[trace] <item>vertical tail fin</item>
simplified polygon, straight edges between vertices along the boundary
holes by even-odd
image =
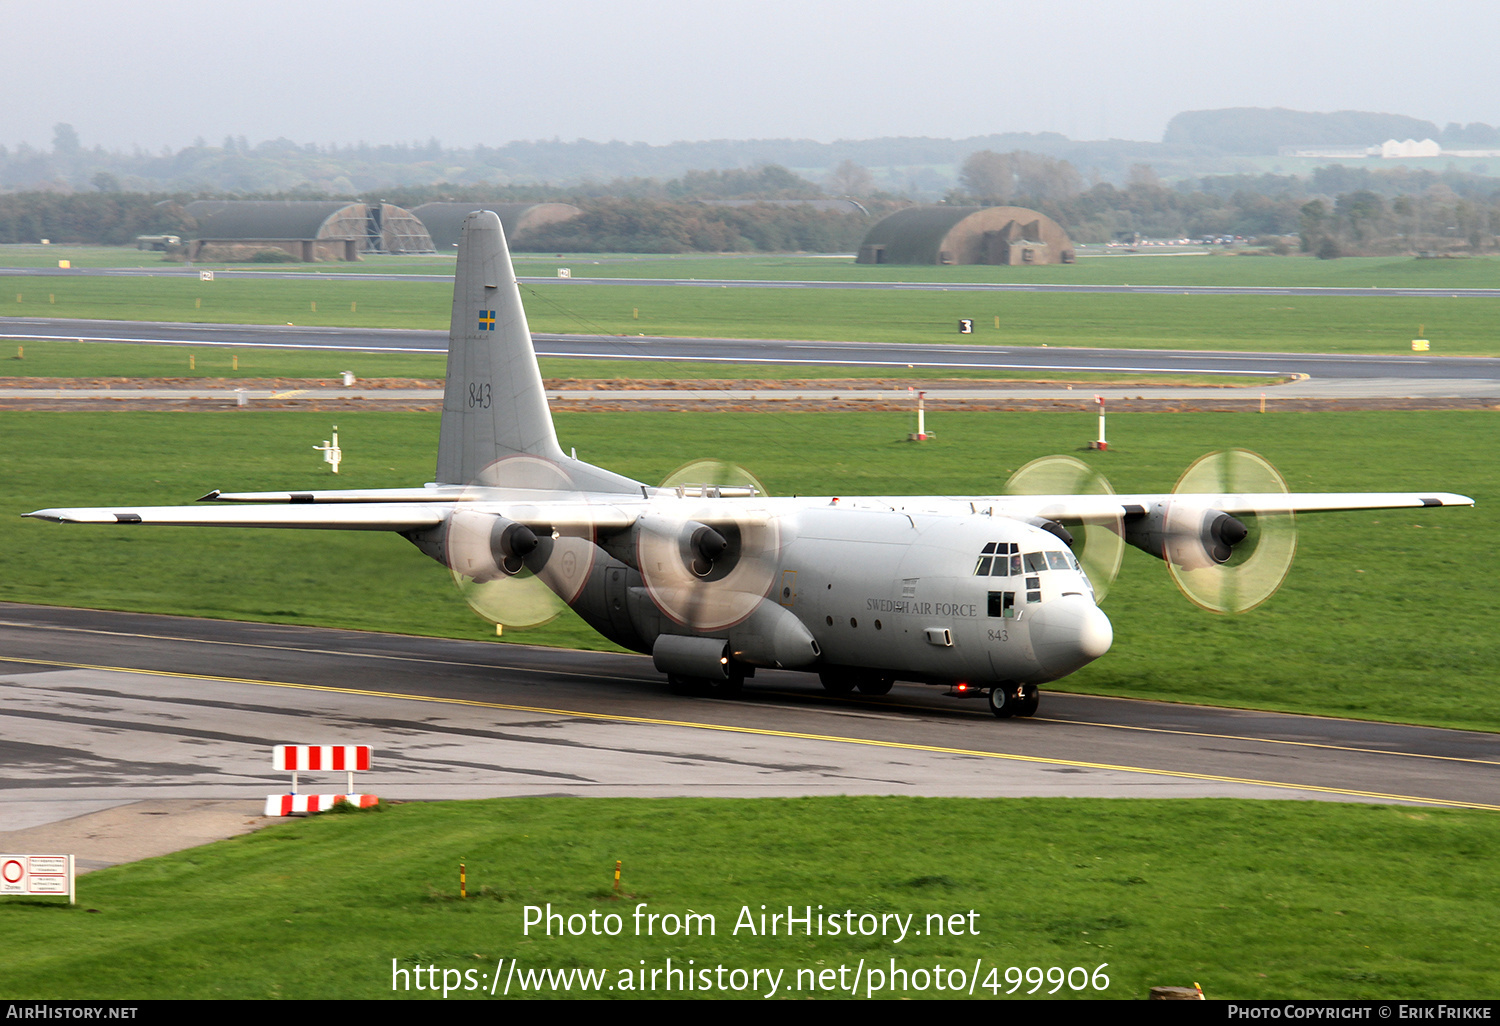
[[[490,211],[474,211],[467,216],[459,243],[436,481],[443,484],[469,484],[494,460],[521,453],[560,462],[566,460],[557,440],[506,240],[498,215]]]

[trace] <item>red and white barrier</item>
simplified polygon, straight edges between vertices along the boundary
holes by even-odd
[[[344,801],[361,809],[378,805],[377,796],[354,793],[354,772],[370,769],[372,750],[370,745],[278,745],[273,748],[273,769],[292,773],[291,793],[267,796],[265,816],[286,816],[299,813],[312,813],[325,811]],[[331,771],[347,773],[347,794],[298,794],[298,773],[308,771]]]
[[[273,768],[279,771],[291,772],[304,771],[360,771],[369,769],[371,761],[371,745],[328,745],[320,746],[298,745],[278,745],[273,748]]]
[[[327,811],[336,805],[345,802],[360,808],[367,808],[380,804],[376,795],[352,794],[285,794],[268,796],[264,815],[268,817],[281,816],[288,816],[298,813],[313,813]]]

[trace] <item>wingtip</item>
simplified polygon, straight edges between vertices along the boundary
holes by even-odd
[[[195,500],[201,502],[208,502],[217,500],[222,493],[220,489],[215,489]]]

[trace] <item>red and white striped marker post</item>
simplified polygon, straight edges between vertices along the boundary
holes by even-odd
[[[1088,448],[1092,450],[1108,450],[1108,445],[1105,434],[1105,398],[1101,395],[1096,395],[1094,398],[1097,405],[1099,418],[1098,439],[1089,443]]]
[[[324,811],[343,801],[362,808],[378,805],[378,796],[354,793],[354,772],[371,769],[371,745],[278,745],[273,748],[273,769],[292,773],[291,794],[267,796],[265,816],[277,816]],[[297,793],[299,772],[327,771],[346,772],[348,785],[346,793],[339,795],[302,795]]]

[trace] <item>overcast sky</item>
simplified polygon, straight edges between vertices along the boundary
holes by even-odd
[[[1399,113],[1435,121],[1500,123],[1500,7],[1491,0],[1264,0],[1256,3],[1207,0],[671,0],[528,2],[505,0],[258,0],[230,5],[198,0],[0,0],[0,144],[51,147],[53,124],[71,123],[85,146],[179,148],[201,137],[216,146],[227,135],[323,143],[427,141],[460,146],[546,138],[639,141],[772,138],[855,139],[904,135],[958,138],[1008,131],[1057,131],[1077,139],[1159,139],[1170,116],[1183,110],[1244,106]]]

